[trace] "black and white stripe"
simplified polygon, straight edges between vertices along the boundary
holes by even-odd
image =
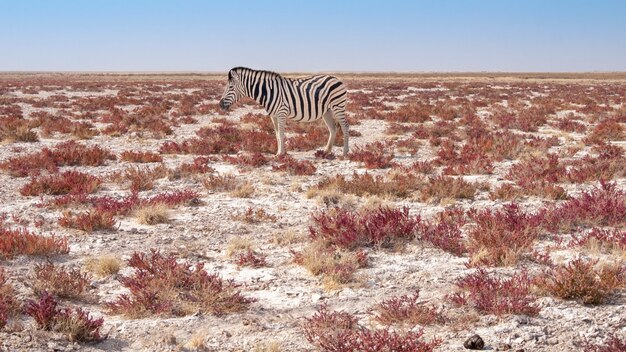
[[[222,109],[226,110],[234,103],[244,96],[250,97],[265,107],[271,118],[275,128],[279,155],[285,153],[284,140],[285,120],[289,118],[298,121],[315,121],[323,118],[330,132],[329,139],[325,149],[327,153],[331,151],[336,135],[336,122],[340,124],[343,134],[343,153],[348,154],[348,126],[345,116],[345,108],[347,100],[346,88],[342,82],[335,77],[328,75],[318,75],[306,78],[292,79],[284,77],[274,72],[254,70],[242,67],[237,67],[230,70],[228,76],[228,84],[219,105]]]

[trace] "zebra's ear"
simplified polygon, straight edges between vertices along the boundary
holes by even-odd
[[[232,81],[233,79],[237,79],[240,77],[235,69],[231,69],[229,72],[229,76],[228,77],[229,81]]]

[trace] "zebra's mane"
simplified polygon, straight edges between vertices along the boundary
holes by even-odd
[[[261,73],[265,73],[266,75],[270,75],[275,76],[282,77],[280,74],[272,71],[259,70],[255,70],[250,68],[238,66],[234,68],[229,71],[229,80],[231,77],[231,72],[234,71],[252,71]]]

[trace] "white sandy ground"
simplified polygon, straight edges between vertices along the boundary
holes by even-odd
[[[454,280],[474,270],[464,267],[468,257],[458,257],[421,243],[411,243],[402,251],[368,250],[372,266],[359,271],[360,284],[330,292],[324,290],[319,279],[292,262],[291,250],[297,250],[305,246],[309,215],[319,207],[317,200],[306,198],[306,189],[327,175],[360,173],[366,170],[347,160],[315,160],[311,152],[290,152],[295,158],[315,161],[317,171],[314,176],[293,176],[271,171],[270,165],[246,172],[220,161],[213,166],[221,172],[232,172],[242,179],[252,181],[256,189],[254,196],[248,199],[234,198],[228,194],[206,192],[199,179],[159,180],[153,191],[144,192],[146,196],[171,189],[192,189],[200,192],[203,205],[172,210],[172,223],[150,226],[137,224],[133,218],[121,218],[118,231],[87,234],[57,227],[59,212],[35,206],[41,199],[22,197],[17,190],[29,180],[0,174],[0,193],[1,213],[16,214],[25,219],[45,218],[46,226],[33,231],[70,236],[71,254],[55,258],[55,263],[82,266],[87,259],[104,254],[112,254],[125,260],[134,252],[156,248],[166,253],[173,252],[183,259],[205,262],[207,270],[239,283],[245,296],[258,299],[246,312],[219,317],[200,314],[178,318],[155,317],[131,319],[108,314],[101,305],[127,290],[113,277],[94,279],[90,293],[99,303],[72,302],[105,319],[103,330],[109,339],[97,344],[72,344],[58,334],[35,331],[32,319],[22,318],[21,323],[28,327],[22,331],[0,332],[0,351],[40,350],[129,351],[182,351],[195,334],[205,335],[208,351],[250,351],[271,341],[279,342],[283,351],[307,351],[315,349],[305,340],[301,327],[304,318],[312,315],[319,304],[328,303],[331,308],[356,314],[364,325],[376,326],[367,313],[369,308],[387,298],[420,290],[422,299],[436,306],[445,306],[447,311],[455,311],[443,298],[454,289]],[[471,327],[457,330],[447,326],[430,326],[424,328],[426,340],[437,336],[445,342],[437,351],[463,351],[462,342],[473,333],[479,334],[493,350],[499,343],[509,343],[514,350],[537,351],[576,351],[572,343],[583,338],[600,338],[609,330],[626,327],[626,312],[622,294],[614,303],[594,307],[546,297],[537,300],[542,312],[536,317],[482,315]],[[257,269],[239,268],[224,254],[229,240],[244,236],[249,237],[257,250],[266,255],[270,267]],[[118,154],[128,149],[157,150],[164,140],[145,139],[126,135],[115,139],[100,135],[82,143],[106,146]],[[22,278],[32,275],[33,263],[45,260],[26,257],[19,257],[1,264],[13,273],[12,283],[18,288],[20,298],[32,297]],[[363,134],[351,140],[354,147],[385,138],[386,122],[366,120],[352,127]],[[18,143],[0,146],[0,160],[59,143],[59,138],[43,138],[37,143]],[[230,219],[232,214],[251,207],[264,209],[278,218],[276,222],[251,225]],[[444,208],[409,200],[395,200],[397,206],[408,206],[412,213],[427,219]],[[198,116],[198,123],[177,128],[171,141],[191,137],[200,127],[211,123],[213,115]],[[492,175],[465,176],[466,179],[499,184],[513,162],[501,162]],[[114,95],[115,89],[92,93],[66,90],[38,93],[41,99],[53,94],[62,94],[68,97]],[[503,202],[489,200],[486,192],[481,192],[474,201],[461,200],[456,204],[466,207],[487,208]],[[416,156],[398,154],[397,160],[404,163],[432,158],[435,151],[425,143]],[[78,167],[100,176],[130,165],[123,162],[111,162],[106,167]],[[273,239],[294,231],[303,239],[298,244],[279,245]],[[108,184],[98,193],[116,195],[127,194],[115,185]],[[174,166],[194,156],[166,156],[166,165]],[[232,112],[228,118],[236,119],[249,112],[262,112],[254,108],[241,108]],[[574,257],[572,249],[552,254],[555,260],[564,261]],[[425,89],[410,87],[402,98],[443,87]],[[523,206],[530,209],[543,205],[540,199],[528,199]],[[575,194],[589,185],[568,185],[567,190]],[[538,135],[555,134],[559,132],[545,128]],[[119,274],[126,275],[133,271],[125,267]],[[22,106],[27,114],[34,110],[28,106]],[[626,181],[621,179],[618,186],[624,188]],[[583,135],[572,134],[573,139],[580,139]],[[506,273],[513,270],[505,268],[497,271]],[[539,268],[529,264],[531,272]],[[372,170],[376,174],[386,171]]]

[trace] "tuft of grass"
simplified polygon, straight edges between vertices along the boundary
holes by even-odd
[[[0,267],[0,332],[9,320],[18,315],[21,309],[21,305],[19,301],[16,296],[17,292],[7,281],[8,281],[6,272],[4,268]]]
[[[141,206],[135,210],[135,217],[138,223],[143,224],[152,225],[169,222],[169,209],[165,204],[159,203],[158,204]]]
[[[241,183],[233,190],[229,193],[234,197],[239,198],[250,198],[255,192],[255,188],[251,182],[245,182]]]
[[[388,325],[396,324],[421,325],[441,324],[445,322],[445,318],[440,311],[433,307],[430,307],[419,301],[419,291],[411,295],[404,295],[397,297],[393,297],[383,301],[372,308],[371,311],[377,321],[383,324]]]
[[[478,189],[485,186],[483,185],[474,183],[470,183],[460,178],[441,176],[429,178],[428,182],[421,187],[420,199],[425,202],[436,203],[440,203],[452,199],[473,199]]]
[[[104,255],[94,258],[90,258],[85,264],[85,269],[94,274],[98,277],[104,277],[117,274],[121,267],[121,261],[116,257],[112,255]]]
[[[323,284],[330,289],[338,288],[355,281],[355,274],[358,269],[366,267],[368,263],[367,253],[364,251],[352,251],[340,250],[332,247],[322,241],[318,240],[312,242],[301,251],[299,252],[292,251],[293,259],[295,263],[304,267],[315,276],[321,276]]]
[[[540,291],[562,299],[575,300],[585,304],[589,304],[596,305],[605,303],[618,290],[626,285],[626,266],[606,264],[596,268],[598,261],[586,260],[578,258],[565,265],[560,265],[550,269],[545,272],[536,280],[536,284]]]

